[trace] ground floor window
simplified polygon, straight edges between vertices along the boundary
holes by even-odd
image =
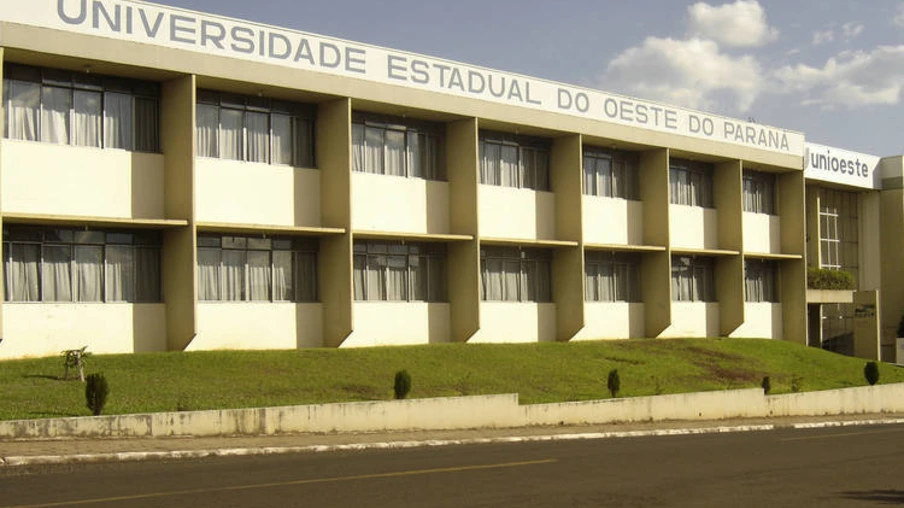
[[[160,252],[161,240],[159,232],[151,231],[80,229],[15,226],[3,227],[3,243],[5,278],[5,300],[12,302],[160,302]]]
[[[585,259],[585,301],[602,302],[613,302],[617,301],[632,302],[640,302],[640,258],[636,255],[623,253],[605,252],[587,252]]]
[[[672,297],[673,301],[702,302],[716,302],[713,260],[707,257],[673,256],[671,269],[672,287]]]
[[[545,249],[510,247],[482,247],[481,255],[482,299],[486,301],[551,302],[552,298],[551,279],[551,253]]]
[[[242,236],[203,234],[198,236],[198,285],[199,299],[203,301],[260,301],[317,302],[317,258],[318,244],[317,239],[282,237]]]
[[[749,302],[778,302],[777,279],[777,268],[775,262],[766,260],[745,260],[745,300]]]
[[[361,301],[411,301],[444,302],[448,301],[446,286],[446,246],[442,244],[386,242],[380,241],[360,241],[354,243],[354,287],[355,299]]]

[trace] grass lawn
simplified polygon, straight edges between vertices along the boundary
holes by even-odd
[[[518,393],[522,404],[607,398],[606,381],[610,369],[619,369],[622,397],[758,387],[764,375],[770,375],[773,393],[791,392],[792,375],[797,376],[802,392],[864,385],[864,361],[782,341],[727,339],[692,339],[638,340],[510,345],[445,344],[428,346],[277,351],[237,351],[183,352],[88,356],[86,373],[104,372],[111,389],[104,414],[252,407],[390,399],[395,371],[406,369],[412,376],[411,398],[507,393]],[[0,420],[89,415],[84,396],[84,385],[75,380],[62,380],[63,366],[61,357],[0,361]],[[904,382],[904,369],[880,363],[880,383]]]

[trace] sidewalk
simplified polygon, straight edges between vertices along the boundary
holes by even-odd
[[[865,415],[704,421],[682,421],[579,426],[536,427],[455,431],[418,431],[379,433],[341,433],[240,437],[101,439],[29,440],[0,440],[0,468],[44,464],[138,460],[184,459],[205,457],[289,453],[312,453],[342,450],[447,446],[474,443],[540,441],[560,439],[596,439],[646,436],[726,432],[765,431],[783,428],[823,427],[849,425],[904,424],[904,414]]]

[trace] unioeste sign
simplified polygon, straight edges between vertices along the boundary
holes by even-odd
[[[805,178],[868,189],[881,189],[881,182],[878,172],[880,157],[812,143],[806,143],[805,160]]]
[[[612,123],[800,156],[804,150],[804,138],[801,133],[652,102],[444,60],[244,21],[130,0],[0,0],[0,20],[9,22],[248,60],[361,79],[575,116]]]

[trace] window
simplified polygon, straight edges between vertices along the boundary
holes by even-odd
[[[198,156],[299,167],[314,168],[314,110],[311,106],[262,98],[199,90],[197,109],[197,150]]]
[[[3,227],[3,242],[5,269],[5,300],[12,302],[160,302],[160,233],[152,231],[65,229],[16,226]]]
[[[547,250],[540,249],[496,247],[483,247],[481,253],[482,299],[488,301],[547,302],[552,302],[551,279],[551,256]]]
[[[439,244],[401,243],[369,241],[354,243],[354,285],[355,299],[362,301],[412,301],[443,302],[447,301],[446,288],[446,245]]]
[[[433,180],[445,180],[445,172],[441,154],[443,144],[444,130],[442,125],[423,122],[414,122],[401,119],[394,119],[362,114],[355,114],[352,127],[353,149],[353,171],[378,174],[421,178]]]
[[[479,142],[480,158],[480,183],[491,185],[549,191],[549,145],[548,141],[518,136],[510,136],[497,133],[481,133]]]
[[[587,252],[585,262],[585,301],[612,302],[616,301],[631,302],[640,302],[640,267],[639,259],[636,255],[620,253],[604,252]]]
[[[12,139],[149,152],[159,152],[159,86],[155,83],[107,77],[91,74],[32,67],[7,63],[4,67],[3,93],[5,137]]]
[[[820,250],[820,261],[821,267],[848,271],[854,276],[854,281],[858,280],[859,266],[859,213],[859,203],[858,194],[836,190],[824,189],[819,189]]]
[[[751,171],[744,171],[743,178],[743,211],[757,213],[775,215],[775,183],[776,179],[774,174]]]
[[[669,170],[670,182],[670,202],[674,204],[709,208],[713,207],[712,182],[712,165],[676,159],[671,161]]]
[[[317,240],[282,237],[265,238],[260,236],[232,236],[203,234],[198,236],[198,283],[199,299],[205,301],[261,301],[284,302],[317,302]]]
[[[778,302],[777,285],[777,272],[775,262],[764,260],[745,260],[745,300],[749,302]]]
[[[703,257],[673,256],[672,261],[672,300],[677,301],[693,301],[712,302],[716,301],[712,259]]]
[[[583,155],[583,194],[587,195],[628,199],[635,200],[639,199],[638,159],[636,155],[627,152],[611,151],[603,151],[595,149],[585,148]]]

